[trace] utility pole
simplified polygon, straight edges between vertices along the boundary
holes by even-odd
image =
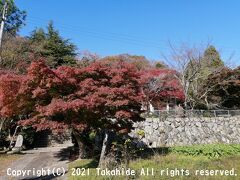
[[[3,8],[2,12],[2,16],[0,30],[0,49],[2,45],[2,40],[4,25],[6,20],[7,8],[8,8],[7,5],[8,7],[7,1],[3,0],[4,7]]]

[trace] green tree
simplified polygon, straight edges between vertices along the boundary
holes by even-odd
[[[76,63],[76,58],[75,60],[76,52],[76,46],[70,42],[69,41],[68,39],[63,39],[59,34],[59,33],[54,27],[52,22],[50,22],[47,28],[47,32],[46,32],[41,28],[37,29],[33,31],[30,37],[31,44],[35,50],[34,49],[34,54],[38,56],[46,58],[46,62],[50,67],[55,68],[62,65],[75,65]]]
[[[29,60],[29,45],[27,39],[18,36],[17,33],[19,30],[24,24],[26,16],[26,12],[19,9],[16,5],[13,0],[7,0],[3,1],[0,1],[0,17],[2,17],[3,10],[4,8],[4,4],[7,3],[7,10],[5,16],[6,17],[3,34],[2,45],[0,53],[0,68],[3,69],[22,71],[24,71]]]
[[[157,61],[154,63],[155,68],[160,68],[158,69],[166,68],[168,66],[165,64],[163,63],[165,62]]]
[[[240,86],[240,67],[239,67],[235,69],[230,69],[225,67],[219,71],[215,72],[209,76],[207,80],[205,81],[203,90],[208,89],[207,95],[206,96],[207,102],[211,108],[224,108],[239,109],[240,107],[240,90],[239,92]]]
[[[193,104],[192,106],[195,108],[210,108],[208,105],[207,99],[207,95],[210,87],[206,86],[203,87],[203,85],[210,75],[214,73],[219,71],[224,68],[224,62],[223,62],[219,53],[213,45],[211,45],[207,48],[206,48],[201,57],[198,61],[194,61],[193,65],[189,67],[191,70],[193,66],[197,67],[198,71],[196,71],[196,75],[194,79],[191,81],[190,86],[190,93]]]
[[[209,75],[215,71],[219,70],[219,68],[223,68],[224,67],[224,63],[221,58],[219,53],[213,45],[210,45],[204,52],[203,56],[200,62],[201,64],[200,63],[201,68],[200,72],[201,80],[203,81],[207,79]]]
[[[24,23],[26,16],[26,11],[23,11],[19,9],[16,5],[13,0],[7,0],[8,5],[6,19],[4,29],[4,31],[13,34],[11,35],[16,35],[16,34],[19,30],[24,24]],[[1,12],[0,13],[2,18],[2,12],[4,4],[4,1],[0,1],[0,8]]]
[[[43,28],[37,28],[39,29],[35,29],[32,33],[30,39],[30,40],[34,42],[38,42],[41,41],[39,42],[46,40],[47,36],[46,38],[46,33],[45,33]]]
[[[219,53],[213,45],[210,45],[205,51],[203,57],[203,62],[207,63],[206,64],[206,65],[210,65],[211,67],[215,67],[215,68],[224,66],[224,63],[221,58]]]

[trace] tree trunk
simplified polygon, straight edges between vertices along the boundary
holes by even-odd
[[[81,139],[81,134],[80,134],[77,132],[73,131],[73,134],[77,142],[79,150],[79,155],[78,159],[82,159],[86,158],[86,153],[87,155],[85,145],[83,141]]]
[[[14,137],[16,136],[17,131],[19,127],[18,125],[15,129],[13,136],[12,137],[9,130],[9,138],[11,135],[11,139],[9,148],[12,149],[13,147],[12,146]]]
[[[205,98],[206,105],[208,110],[209,110],[209,104],[207,99],[207,95]]]
[[[2,130],[3,126],[6,119],[5,118],[1,118],[0,121],[1,121],[0,124],[0,133]]]
[[[106,152],[106,150],[108,142],[109,135],[108,131],[105,131],[105,136],[103,141],[101,153],[99,161],[99,163],[98,167],[103,167],[103,162]]]

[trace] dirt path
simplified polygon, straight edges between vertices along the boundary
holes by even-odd
[[[11,180],[34,179],[45,180],[56,179],[63,180],[67,179],[67,175],[65,175],[67,172],[69,160],[68,161],[69,153],[69,145],[64,145],[66,146],[56,147],[51,147],[34,149],[34,150],[25,151],[26,154],[11,165],[8,167],[6,167],[5,176],[1,177],[0,176],[0,180]],[[16,177],[16,173],[21,173],[21,175],[17,176]],[[42,177],[39,177],[39,173],[41,173]]]

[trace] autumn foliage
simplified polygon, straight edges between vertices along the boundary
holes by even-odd
[[[13,117],[19,114],[19,111],[18,104],[16,104],[16,93],[17,95],[19,91],[23,80],[23,76],[14,74],[15,73],[9,72],[1,72],[0,79],[0,116],[5,118],[9,117]]]
[[[170,97],[182,100],[184,97],[181,87],[177,79],[175,78],[176,72],[169,69],[150,69],[141,72],[132,64],[121,61],[113,63],[108,63],[104,61],[99,61],[83,68],[77,68],[66,66],[62,66],[55,69],[50,68],[41,60],[32,63],[26,75],[18,75],[11,73],[6,73],[0,76],[1,80],[0,85],[0,112],[2,116],[11,117],[18,115],[27,115],[25,119],[18,122],[23,126],[33,126],[37,131],[49,129],[59,132],[65,131],[67,129],[74,129],[80,132],[86,129],[94,129],[101,128],[127,132],[131,129],[133,122],[141,121],[141,106],[144,101],[154,100],[155,101],[164,101]]]
[[[142,80],[144,81],[143,90],[145,97],[145,101],[148,101],[154,104],[158,104],[159,106],[163,105],[171,99],[174,99],[179,102],[183,102],[184,100],[184,95],[182,87],[179,81],[176,76],[179,74],[174,70],[165,68],[163,69],[151,69],[147,70],[142,73]]]
[[[122,62],[109,65],[100,62],[94,63],[87,67],[83,68],[76,68],[64,66],[55,69],[51,69],[42,61],[38,61],[32,63],[28,70],[26,76],[10,75],[9,74],[1,76],[2,82],[0,89],[1,91],[1,113],[11,117],[15,113],[24,114],[28,114],[28,118],[20,121],[20,124],[24,126],[30,125],[38,130],[44,130],[49,129],[61,132],[67,129],[74,129],[80,132],[89,128],[95,129],[100,128],[114,129],[120,131],[124,130],[127,132],[131,129],[133,122],[143,120],[140,116],[141,112],[141,103],[143,99],[141,88],[141,77],[139,71],[132,65]]]

